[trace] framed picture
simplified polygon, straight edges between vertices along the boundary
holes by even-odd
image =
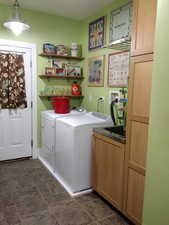
[[[48,75],[55,74],[55,68],[53,67],[45,67],[45,74]]]
[[[52,44],[48,43],[44,43],[43,46],[43,52],[49,54],[56,54],[56,46]]]
[[[123,42],[126,41],[130,41],[131,39],[131,35],[132,17],[132,3],[130,3],[116,10],[113,10],[110,15],[109,35],[109,43],[110,45]]]
[[[88,65],[88,86],[104,86],[104,66],[105,56],[103,55],[104,56],[100,56],[89,58]]]
[[[89,24],[89,50],[92,50],[103,47],[104,46],[105,38],[105,17],[102,17],[94,21]]]
[[[56,60],[52,60],[52,67],[61,68],[63,67],[62,62]]]
[[[82,75],[81,71],[81,67],[79,66],[75,66],[69,65],[67,68],[67,76],[81,77]]]
[[[66,73],[64,68],[55,68],[55,74],[58,76],[66,76]]]
[[[126,87],[128,86],[128,82],[129,66],[129,59],[130,55],[129,51],[123,51],[125,52],[120,52],[109,54],[109,58],[108,75],[108,86],[111,87]]]

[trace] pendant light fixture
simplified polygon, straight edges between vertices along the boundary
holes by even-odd
[[[30,26],[24,23],[22,16],[21,18],[20,8],[18,0],[15,0],[14,4],[13,5],[13,10],[11,19],[6,22],[2,25],[5,25],[3,26],[9,29],[17,36],[19,35],[24,31],[30,28]]]

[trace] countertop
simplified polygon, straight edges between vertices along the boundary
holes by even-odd
[[[124,137],[118,134],[110,132],[111,131],[106,130],[103,128],[94,128],[94,132],[95,132],[102,135],[110,138],[114,140],[123,144],[127,143],[126,142],[126,137]]]

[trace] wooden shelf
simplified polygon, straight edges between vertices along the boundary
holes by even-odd
[[[77,76],[78,77],[74,76],[59,76],[55,74],[47,75],[43,74],[45,75],[39,75],[40,78],[50,78],[63,79],[79,79],[80,80],[85,78],[80,76],[79,77]]]
[[[46,98],[59,97],[64,97],[77,98],[82,98],[85,96],[79,95],[80,96],[76,95],[78,96],[74,95],[62,95],[64,96],[58,95],[54,95],[50,94],[52,95],[40,95],[38,96],[42,98]]]
[[[61,58],[68,59],[82,60],[84,59],[84,57],[74,56],[66,56],[54,54],[42,53],[38,56],[49,57]]]

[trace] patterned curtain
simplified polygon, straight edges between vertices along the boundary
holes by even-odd
[[[0,53],[0,109],[9,109],[22,108],[26,108],[27,106],[26,95],[25,82],[24,61],[23,57],[22,55],[12,54],[8,54]]]

